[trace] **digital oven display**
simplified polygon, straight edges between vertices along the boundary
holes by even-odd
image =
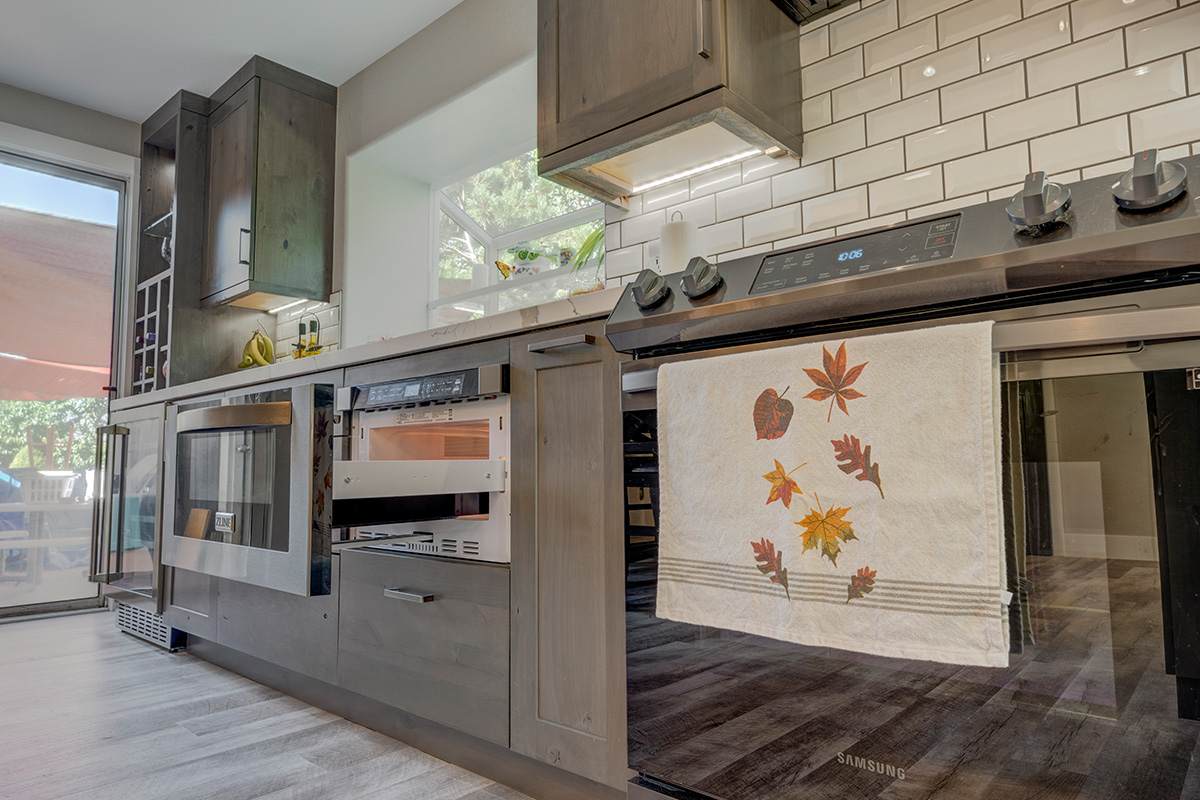
[[[892,270],[950,258],[954,252],[960,217],[956,216],[886,230],[856,238],[773,255],[764,259],[750,291],[750,295],[767,293],[812,285],[832,280]]]
[[[462,395],[466,386],[467,373],[460,372],[403,381],[369,387],[367,406],[383,406],[454,398]]]

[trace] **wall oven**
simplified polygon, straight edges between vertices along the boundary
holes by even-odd
[[[501,563],[510,561],[508,471],[510,433],[507,353],[489,363],[472,365],[472,354],[481,352],[478,347],[461,352],[462,362],[411,357],[353,372],[339,396],[338,407],[348,428],[348,446],[333,468],[332,519],[338,541],[371,540],[370,549],[395,553],[413,553]]]
[[[717,289],[692,301],[697,284],[716,282],[703,263],[661,281],[644,273],[618,303],[607,326],[614,347],[637,356],[622,369],[627,515],[627,658],[630,797],[739,800],[831,798],[1183,798],[1200,796],[1200,564],[1196,514],[1200,497],[1200,207],[1188,193],[1153,211],[1126,211],[1112,202],[1115,175],[1042,192],[1041,177],[1033,176],[1016,216],[1069,188],[1071,210],[1051,225],[1012,227],[1013,204],[1006,200],[782,252],[721,263]],[[806,645],[656,617],[660,513],[657,368],[689,360],[985,319],[994,322],[991,344],[1000,358],[1000,467],[1010,593],[1008,667],[961,666]],[[1192,157],[1168,169],[1199,173],[1200,158]],[[1141,164],[1137,173],[1163,179],[1165,171]]]
[[[167,416],[166,462],[171,469],[165,487],[165,506],[173,510],[172,524],[164,532],[164,564],[299,595],[322,595],[330,592],[331,506],[328,495],[332,480],[334,431],[333,404],[337,381],[319,375],[307,382],[283,384],[249,393],[232,393],[170,407]]]

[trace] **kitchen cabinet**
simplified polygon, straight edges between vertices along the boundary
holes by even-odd
[[[336,88],[256,57],[214,95],[209,127],[207,222],[202,287],[203,305],[232,304],[268,311],[295,298],[325,301],[329,296],[332,252],[334,149]]]
[[[341,603],[337,674],[340,687],[505,747],[509,741],[509,568],[502,565],[343,549],[341,553]]]
[[[798,25],[769,0],[607,0],[538,0],[538,173],[610,202],[637,191],[639,184],[747,149],[778,149],[799,155],[801,143]]]
[[[515,337],[511,343],[512,451],[512,748],[518,752],[620,789],[627,778],[625,720],[623,489],[618,365],[622,359],[604,339],[602,321]]]

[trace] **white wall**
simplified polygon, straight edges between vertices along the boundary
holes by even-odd
[[[129,156],[140,157],[141,151],[140,124],[0,83],[0,122],[54,136]]]
[[[1031,169],[1044,170],[1064,182],[1127,170],[1132,151],[1158,146],[1169,159],[1200,152],[1200,0],[861,0],[806,27],[800,41],[805,141],[802,161],[756,158],[633,197],[629,212],[607,210],[607,274],[627,282],[642,268],[656,265],[659,227],[676,209],[703,228],[708,255],[725,260],[1010,196]]]

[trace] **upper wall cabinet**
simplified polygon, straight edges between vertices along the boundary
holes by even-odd
[[[256,56],[214,95],[209,125],[207,232],[202,283],[204,305],[230,304],[268,311],[295,298],[326,300],[329,294],[333,227],[334,142],[336,121],[336,88]]]
[[[753,151],[799,155],[801,143],[798,25],[769,0],[609,0],[538,0],[538,122],[539,174],[620,206],[623,198],[699,166]]]

